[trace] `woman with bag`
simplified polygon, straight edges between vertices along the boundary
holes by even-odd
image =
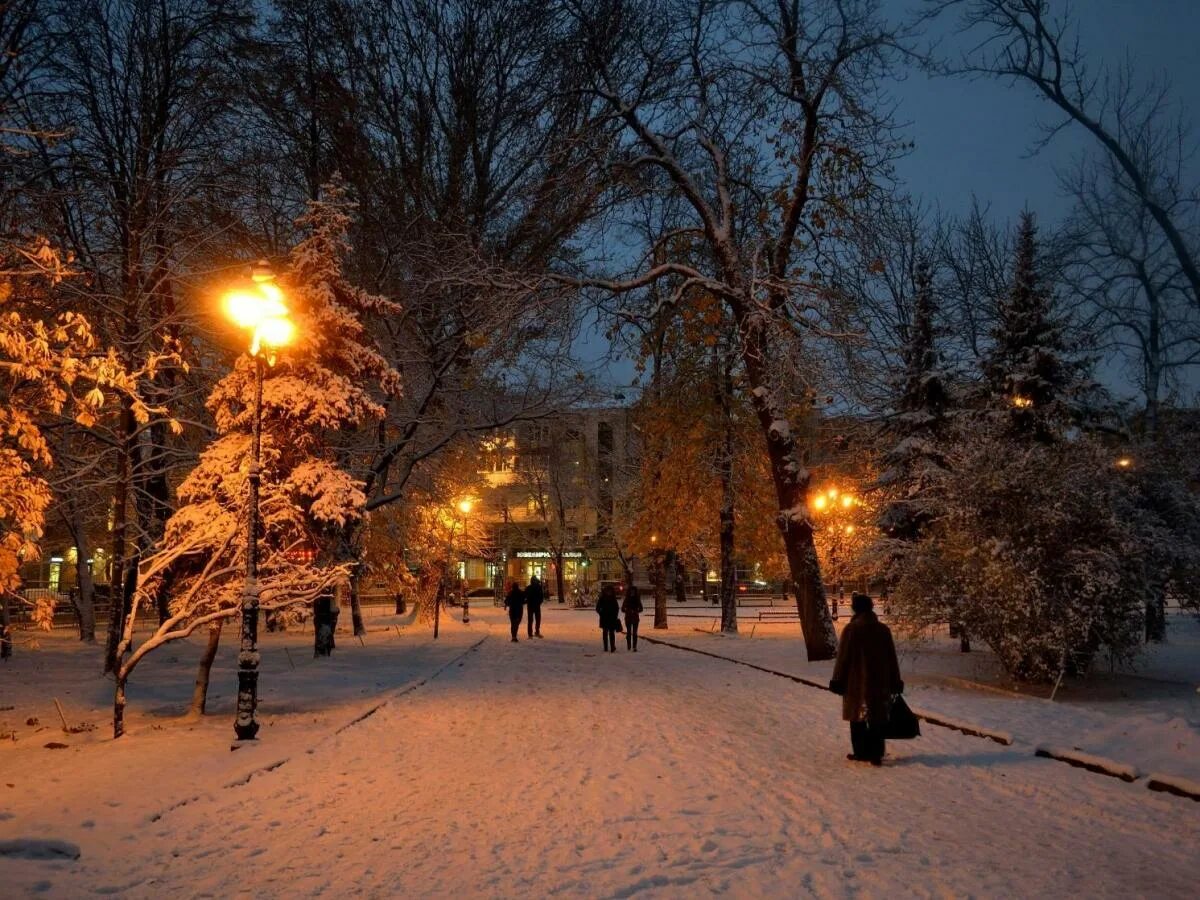
[[[877,619],[870,596],[854,592],[852,596],[853,618],[841,633],[836,661],[829,687],[832,692],[843,696],[843,719],[850,723],[852,751],[846,758],[880,766],[885,752],[885,739],[890,705],[893,695],[902,694],[904,685],[901,679],[893,638],[889,628]]]
[[[604,651],[609,652],[615,652],[615,634],[620,628],[620,605],[618,601],[615,588],[610,584],[604,586],[601,590],[596,605],[596,611],[598,615],[604,643]]]

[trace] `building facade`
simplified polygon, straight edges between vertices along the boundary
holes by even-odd
[[[618,489],[633,475],[632,426],[628,407],[598,407],[569,411],[494,434],[481,443],[480,470],[486,486],[473,511],[487,531],[487,548],[480,556],[459,561],[459,574],[472,587],[497,587],[514,580],[524,585],[536,574],[554,594],[557,589],[559,564],[567,592],[575,585],[622,578],[622,570],[613,529]]]

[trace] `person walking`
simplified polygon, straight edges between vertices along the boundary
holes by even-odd
[[[516,581],[512,581],[503,603],[507,607],[511,628],[511,642],[518,642],[517,634],[522,617],[522,609],[524,602],[524,592]]]
[[[620,607],[615,588],[610,584],[604,586],[601,590],[596,605],[596,609],[603,638],[605,652],[615,652],[615,635],[620,626]]]
[[[892,696],[903,692],[904,685],[901,679],[896,651],[890,629],[877,619],[870,596],[854,592],[852,599],[853,616],[842,632],[829,689],[843,698],[843,719],[849,722],[852,751],[846,758],[880,766],[885,752],[885,737],[889,706]]]
[[[541,620],[541,607],[544,600],[544,588],[536,574],[531,577],[530,583],[525,591],[527,634],[529,638],[542,637],[540,630]]]
[[[643,606],[638,588],[631,584],[621,606],[624,615],[627,646],[627,650],[637,651],[637,633]]]

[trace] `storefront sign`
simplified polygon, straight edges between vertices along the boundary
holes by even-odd
[[[522,559],[549,559],[554,558],[556,554],[545,550],[517,550],[515,553],[515,558]],[[585,557],[583,551],[575,550],[568,550],[562,552],[561,556],[565,559],[581,559]]]

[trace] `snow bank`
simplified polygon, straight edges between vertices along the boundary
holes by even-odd
[[[1084,769],[1117,778],[1127,782],[1134,782],[1141,775],[1135,767],[1073,748],[1066,748],[1050,746],[1038,746],[1035,751],[1035,756],[1053,759]]]
[[[912,707],[913,712],[921,719],[931,724],[955,730],[965,734],[988,739],[1003,745],[1012,745],[1014,741],[1012,734],[1006,731],[991,729],[973,722],[969,722],[917,707]]]
[[[1200,802],[1200,782],[1176,776],[1152,773],[1148,777],[1147,786],[1151,791],[1164,792],[1184,797]]]

